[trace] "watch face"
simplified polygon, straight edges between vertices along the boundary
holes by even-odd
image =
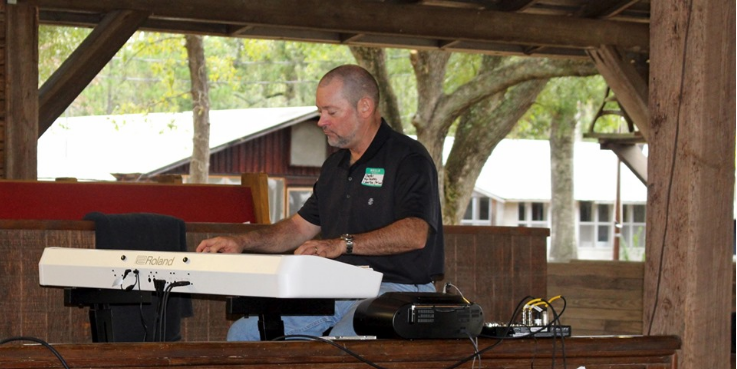
[[[340,237],[346,244],[346,254],[352,254],[354,244],[353,243],[353,236],[349,234],[345,234]]]

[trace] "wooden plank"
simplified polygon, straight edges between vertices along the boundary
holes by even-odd
[[[641,322],[641,315],[639,310],[611,310],[596,308],[591,309],[575,307],[569,305],[564,314],[565,317],[568,314],[575,316],[597,317],[598,320],[625,321],[634,321]]]
[[[38,247],[34,247],[34,245],[46,245],[46,235],[30,231],[20,231],[21,253],[21,257],[18,261],[21,265],[21,287],[20,306],[22,326],[21,329],[24,335],[48,340],[49,336],[47,306],[38,303],[46,300],[48,290],[44,288],[39,288],[39,278],[38,265],[43,249]]]
[[[556,288],[550,287],[548,293],[551,295],[562,295],[567,298],[569,297],[574,298],[580,297],[595,298],[611,298],[613,289],[602,289],[594,287],[572,287],[560,286]],[[642,292],[643,291],[633,290],[621,291],[615,294],[618,297],[624,299],[633,300],[641,298]]]
[[[612,291],[642,291],[643,278],[614,278],[605,276],[589,275],[582,278],[582,274],[577,276],[556,276],[555,286],[559,286],[562,288],[583,288],[600,289]]]
[[[574,306],[582,308],[593,308],[600,309],[621,310],[642,312],[642,298],[624,299],[618,296],[611,298],[572,297],[569,295],[565,295],[568,306]]]
[[[42,86],[39,91],[38,138],[42,135],[75,99],[127,41],[130,37],[147,18],[149,13],[141,11],[119,11],[115,10],[108,13],[100,23]]]
[[[22,296],[22,272],[20,260],[22,260],[22,246],[16,231],[8,231],[0,229],[0,252],[3,256],[0,260],[0,273],[3,277],[0,286],[0,293],[3,297],[0,301],[0,316],[4,317],[0,321],[0,331],[3,337],[22,335],[22,313],[19,308],[19,302]]]
[[[88,309],[64,306],[63,288],[42,288],[46,295],[46,299],[42,305],[46,313],[46,328],[49,342],[91,342],[88,313]],[[94,233],[92,232],[54,230],[45,232],[45,247],[63,247],[86,248],[94,248]],[[32,273],[38,275],[37,261]],[[30,248],[34,248],[31,244]]]
[[[572,331],[574,336],[590,336],[613,335],[629,335],[636,334],[642,330],[642,324],[641,320],[627,321],[600,320],[598,319],[579,319],[574,322],[571,322],[564,316],[561,320],[563,324],[572,325]]]
[[[475,272],[473,294],[471,300],[479,304],[483,310],[485,321],[489,321],[496,320],[500,311],[500,300],[498,297],[505,294],[493,284],[496,275],[499,271],[498,252],[499,248],[489,247],[494,244],[496,238],[505,236],[494,236],[486,242],[482,242],[477,235],[473,241],[475,244],[474,251],[474,259],[470,261],[474,264]]]
[[[548,271],[550,275],[588,276],[593,275],[615,278],[643,278],[644,272],[644,264],[640,262],[604,261],[597,261],[590,260],[586,261],[573,261],[570,263],[548,263]]]
[[[6,57],[4,83],[7,89],[4,94],[5,106],[5,136],[3,149],[6,154],[4,158],[4,179],[37,179],[37,161],[38,79],[38,22],[35,8],[27,3],[20,3],[6,8],[5,23],[6,34],[4,53]]]
[[[729,304],[732,251],[734,246],[733,213],[735,179],[735,33],[723,31],[735,28],[735,1],[705,0],[694,3],[655,1],[651,3],[652,19],[652,37],[650,102],[652,131],[648,141],[650,147],[648,159],[648,198],[645,284],[644,293],[643,332],[651,334],[678,334],[684,342],[678,363],[680,368],[727,368],[729,364],[730,309],[718,309]]]
[[[64,357],[71,368],[145,368],[149,369],[183,367],[194,369],[208,369],[240,367],[257,368],[287,367],[294,368],[365,368],[366,364],[334,346],[321,342],[291,342],[221,343],[151,343],[58,345],[56,349]],[[568,367],[584,366],[589,369],[612,368],[641,368],[652,369],[674,364],[679,343],[677,336],[623,337],[571,338],[564,340]],[[469,358],[474,351],[466,340],[377,340],[373,341],[342,341],[341,346],[382,367],[391,368],[446,368],[458,363],[458,367],[471,368],[479,366],[470,360],[459,364],[460,359]],[[563,367],[559,340],[539,340],[525,339],[505,343],[483,353],[483,368],[538,368]],[[7,369],[23,368],[27,369],[57,367],[59,362],[45,347],[37,346],[0,346],[0,366]],[[495,340],[479,339],[479,349],[485,349],[494,344]],[[555,353],[556,361],[550,360]]]
[[[471,294],[468,296],[475,299],[478,273],[476,262],[477,246],[475,236],[471,235],[457,235],[455,248],[456,256],[455,275],[453,280],[448,279],[444,280],[456,286],[467,294]],[[452,290],[451,288],[451,292],[458,292]]]
[[[588,2],[584,8],[582,16],[586,17],[607,18],[615,16],[619,14],[639,1],[639,0],[600,0],[598,1]]]

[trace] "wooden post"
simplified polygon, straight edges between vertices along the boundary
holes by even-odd
[[[623,226],[622,215],[621,192],[621,162],[618,158],[617,165],[615,205],[614,228],[613,251],[613,260],[617,261],[621,259],[620,258],[621,230]]]
[[[4,140],[0,140],[0,151],[4,152],[3,166],[5,179],[20,179],[35,180],[37,176],[38,103],[38,18],[36,8],[25,3],[4,4],[4,48],[1,48],[4,61],[4,86],[2,90],[4,94],[4,105],[2,109],[5,113],[4,128]]]
[[[674,1],[657,0],[651,2],[651,56],[649,101],[650,117],[647,232],[645,281],[643,307],[643,332],[650,335],[671,334],[680,336],[683,346],[678,360],[680,368],[730,368],[730,286],[733,234],[735,166],[735,2],[731,0]]]
[[[253,200],[254,214],[256,219],[256,223],[261,224],[270,224],[270,217],[268,193],[268,175],[265,173],[243,173],[241,176],[241,184],[244,186],[250,187],[252,194]]]

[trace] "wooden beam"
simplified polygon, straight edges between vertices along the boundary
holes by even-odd
[[[420,37],[440,40],[489,41],[533,45],[586,48],[597,47],[602,44],[616,45],[626,50],[644,52],[649,48],[649,25],[569,17],[457,8],[396,4],[366,1],[346,1],[334,2],[328,7],[320,0],[220,0],[215,7],[210,0],[107,0],[85,1],[53,0],[28,0],[41,9],[61,9],[69,11],[105,13],[117,9],[151,12],[153,18],[258,26],[344,33],[357,33],[389,36]]]
[[[39,105],[38,138],[42,135],[64,111],[112,58],[138,28],[148,18],[148,13],[139,11],[110,11],[93,31],[43,85],[39,91]]]
[[[5,124],[4,147],[0,149],[5,152],[4,169],[4,179],[14,179],[37,180],[38,94],[38,20],[35,8],[26,4],[8,4],[4,6],[5,13],[4,34],[5,47],[0,49],[4,56],[4,100]]]
[[[712,368],[727,369],[735,359],[730,359],[731,297],[730,293],[734,244],[735,138],[735,2],[730,0],[704,0],[695,2],[652,1],[652,44],[650,78],[651,133],[649,138],[646,261],[643,307],[644,334],[666,334],[680,335],[683,343],[678,358],[680,369]]]
[[[581,15],[582,16],[588,18],[609,18],[618,15],[635,4],[642,0],[612,0],[606,1],[600,0],[598,1],[592,1],[588,2]]]
[[[637,145],[631,144],[605,143],[601,143],[601,149],[605,149],[612,150],[619,158],[635,175],[644,185],[647,185],[647,158],[642,151]]]
[[[539,1],[537,0],[509,0],[501,2],[498,6],[498,10],[503,11],[520,11],[529,8]]]
[[[643,136],[647,140],[650,131],[649,124],[650,115],[648,109],[648,87],[647,83],[639,74],[634,66],[623,59],[616,47],[609,45],[603,45],[596,49],[587,51],[605,80],[616,96],[618,101],[639,129]]]

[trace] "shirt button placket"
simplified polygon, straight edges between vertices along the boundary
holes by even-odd
[[[345,220],[349,220],[351,214],[349,210],[351,207],[351,192],[353,184],[353,180],[352,176],[349,175],[347,178],[347,184],[345,188],[346,190],[344,198],[345,204],[346,205],[342,207],[343,211],[343,217],[345,217]]]

